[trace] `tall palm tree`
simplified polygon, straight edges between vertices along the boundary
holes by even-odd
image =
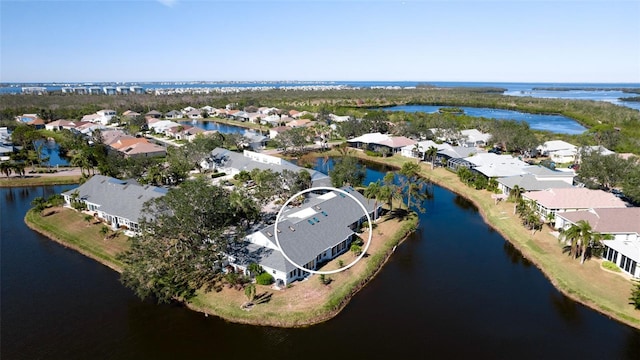
[[[375,210],[378,206],[378,202],[381,198],[381,190],[382,186],[380,185],[380,181],[375,181],[377,182],[370,182],[366,189],[365,187],[364,194],[364,196],[369,199],[374,199],[374,221],[376,219],[377,213]]]
[[[517,185],[515,185],[511,190],[509,194],[509,197],[513,198],[515,200],[514,209],[514,214],[516,214],[518,204],[520,199],[523,192],[523,189]]]

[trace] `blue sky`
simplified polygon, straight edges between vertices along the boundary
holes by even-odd
[[[550,82],[640,82],[640,0],[618,1],[519,1],[382,1],[349,0],[337,1],[218,1],[212,0],[44,1],[0,0],[0,82],[104,81],[333,80]]]

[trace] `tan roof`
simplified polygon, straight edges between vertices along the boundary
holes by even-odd
[[[407,138],[403,136],[396,136],[394,137],[390,137],[389,139],[381,141],[379,144],[387,146],[393,148],[398,148],[410,145],[414,145],[417,141]]]
[[[585,188],[570,188],[562,189],[558,188],[526,193],[522,197],[534,200],[548,209],[579,209],[602,208],[621,208],[626,207],[626,203],[613,194],[600,190],[593,190]]]
[[[128,155],[134,155],[146,153],[150,153],[165,152],[166,150],[165,148],[159,145],[155,144],[154,144],[147,141],[143,142],[139,142],[132,145],[121,150]]]
[[[27,123],[30,125],[44,125],[45,123],[43,119],[37,118]]]
[[[587,221],[595,232],[604,233],[636,233],[640,234],[640,207],[630,207],[628,208],[598,208],[589,210],[581,211],[559,213],[558,215],[568,220],[574,224],[581,220]]]

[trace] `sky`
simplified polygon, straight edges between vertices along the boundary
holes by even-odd
[[[438,81],[640,83],[640,0],[567,0],[563,1],[485,0],[478,1],[434,0],[251,1],[181,0],[97,0],[65,1],[0,0],[0,82],[197,81],[280,81],[285,80],[314,81]]]

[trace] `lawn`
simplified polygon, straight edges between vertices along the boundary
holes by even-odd
[[[119,232],[114,236],[110,237],[100,234],[100,230],[104,224],[96,220],[89,222],[84,220],[85,214],[66,208],[57,207],[43,210],[42,216],[34,211],[29,211],[25,217],[26,224],[31,228],[49,237],[53,240],[73,249],[104,264],[117,271],[122,271],[122,263],[114,258],[118,254],[129,247],[128,237]]]

